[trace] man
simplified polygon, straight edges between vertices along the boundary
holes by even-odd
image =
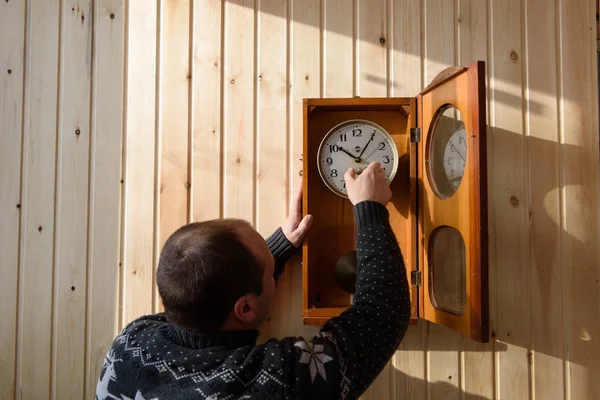
[[[96,399],[280,399],[354,399],[360,396],[386,365],[403,337],[409,323],[410,305],[406,273],[400,249],[390,226],[386,205],[392,196],[379,163],[373,163],[357,178],[352,168],[345,173],[349,199],[353,203],[356,225],[358,267],[356,289],[352,306],[339,316],[329,320],[314,338],[289,337],[256,345],[259,327],[267,318],[274,296],[276,280],[295,248],[299,247],[312,221],[312,216],[301,217],[301,188],[297,193],[285,223],[265,241],[247,222],[233,219],[208,221],[186,225],[173,233],[162,249],[157,274],[158,287],[166,313],[141,317],[125,327],[116,339],[105,360],[97,387]]]

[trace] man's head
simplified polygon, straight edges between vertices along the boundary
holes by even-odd
[[[168,317],[174,322],[190,330],[204,332],[239,329],[256,329],[268,316],[274,296],[275,284],[273,277],[274,261],[263,237],[245,221],[236,219],[219,219],[209,221],[192,223],[180,228],[169,237],[161,252],[157,274],[157,285]]]

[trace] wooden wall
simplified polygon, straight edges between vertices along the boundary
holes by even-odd
[[[154,269],[162,243],[174,229],[186,222],[218,217],[246,217],[266,236],[284,220],[290,196],[301,176],[302,97],[415,96],[443,67],[486,60],[488,84],[491,314],[494,339],[484,346],[424,321],[411,328],[395,357],[364,398],[459,399],[599,399],[600,360],[598,111],[595,48],[595,0],[301,0],[115,0],[43,1],[7,0],[0,3],[0,349],[0,398],[91,398],[105,352],[121,326],[137,316],[162,309],[154,283]],[[280,280],[274,315],[261,336],[315,333],[317,329],[301,325],[301,266],[296,258]]]

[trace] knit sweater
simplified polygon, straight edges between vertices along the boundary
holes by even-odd
[[[163,313],[140,317],[127,325],[116,338],[104,361],[96,391],[96,399],[224,399],[356,399],[364,392],[382,370],[396,350],[408,327],[410,312],[410,301],[405,267],[397,241],[389,223],[389,215],[386,208],[375,202],[365,201],[354,206],[356,226],[357,280],[353,304],[340,315],[330,319],[313,338],[289,337],[281,339],[272,339],[257,345],[258,331],[231,331],[209,334],[189,332],[169,321]],[[266,241],[276,261],[275,276],[279,275],[294,251],[279,227]]]

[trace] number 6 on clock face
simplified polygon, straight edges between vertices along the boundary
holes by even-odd
[[[397,148],[390,134],[382,127],[370,121],[357,119],[343,122],[331,129],[324,137],[318,149],[317,159],[319,174],[328,188],[341,197],[347,198],[347,193],[344,175],[349,168],[354,168],[358,176],[371,162],[379,162],[385,171],[388,184],[394,179],[398,166],[398,153]]]

